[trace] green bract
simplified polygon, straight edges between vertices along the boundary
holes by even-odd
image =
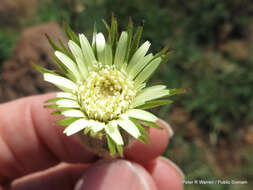
[[[146,87],[146,82],[158,67],[162,63],[166,62],[171,54],[168,50],[168,45],[160,52],[154,55],[151,53],[147,54],[149,48],[151,44],[147,41],[139,46],[142,30],[142,26],[138,27],[133,36],[133,27],[131,19],[128,26],[127,31],[123,31],[118,37],[118,31],[116,19],[112,17],[111,26],[104,22],[109,33],[107,41],[102,33],[98,33],[94,30],[92,43],[90,43],[83,33],[76,36],[69,26],[65,25],[65,29],[66,33],[69,38],[68,47],[65,47],[61,41],[59,48],[48,36],[48,39],[55,51],[54,61],[58,66],[61,72],[55,71],[50,71],[37,65],[33,65],[43,74],[44,80],[53,84],[63,91],[57,94],[57,97],[48,101],[47,103],[55,103],[46,105],[46,107],[58,109],[53,113],[62,115],[67,118],[63,120],[57,121],[58,124],[67,126],[64,132],[68,136],[76,133],[86,135],[88,135],[93,138],[106,138],[108,149],[112,155],[118,151],[122,157],[123,153],[123,147],[126,146],[122,136],[122,132],[143,142],[148,142],[148,137],[147,130],[139,122],[145,123],[149,126],[158,127],[156,123],[158,119],[153,113],[142,110],[170,103],[172,101],[164,98],[175,94],[183,92],[183,90],[168,89],[163,85],[157,85],[150,87]]]

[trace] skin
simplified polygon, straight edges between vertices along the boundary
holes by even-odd
[[[119,189],[138,190],[183,190],[182,182],[183,178],[182,174],[175,164],[165,158],[160,156],[164,151],[168,143],[171,136],[166,123],[159,121],[158,123],[164,130],[150,129],[150,144],[146,145],[140,142],[134,142],[132,146],[125,149],[125,159],[103,160],[98,158],[84,147],[74,135],[69,137],[65,136],[62,132],[64,127],[54,124],[55,119],[60,119],[59,116],[53,116],[49,113],[53,110],[44,109],[43,105],[46,100],[55,96],[55,93],[48,94],[28,97],[24,98],[0,105],[0,190],[8,189],[19,190],[49,190],[53,189],[70,190],[74,189],[77,190],[115,190]]]

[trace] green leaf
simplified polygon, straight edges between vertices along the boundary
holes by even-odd
[[[54,111],[50,114],[54,115],[58,115],[56,116],[61,115],[61,111],[59,110],[55,111]]]
[[[166,63],[173,54],[173,52],[169,52],[164,56],[162,56],[162,62],[159,64],[162,64]]]
[[[43,74],[46,73],[56,74],[56,72],[46,69],[33,62],[30,62],[30,63],[35,69]]]
[[[127,29],[128,39],[127,46],[126,55],[124,60],[127,62],[129,62],[129,57],[131,49],[132,38],[133,32],[133,24],[132,19],[133,18],[129,17],[129,23]]]
[[[113,54],[115,53],[116,49],[117,42],[118,36],[118,26],[116,18],[112,12],[111,25],[111,34],[112,48]]]
[[[110,34],[111,30],[107,22],[103,19],[102,20],[102,21],[104,24],[109,34],[110,37]]]
[[[52,47],[55,51],[61,51],[61,50],[54,42],[49,36],[48,34],[45,34],[48,41]]]
[[[148,121],[140,120],[142,121],[148,125],[149,126],[151,126],[158,129],[164,129],[157,124],[158,123]]]
[[[141,134],[141,136],[142,136],[146,138],[150,137],[149,136],[147,132],[144,127],[145,126],[143,126],[139,123],[137,119],[130,117],[129,119],[134,123],[139,130]]]
[[[155,55],[153,59],[155,59],[164,55],[164,53],[165,55],[170,46],[168,43],[161,51],[156,54]]]
[[[59,106],[55,104],[51,104],[49,105],[45,105],[42,107],[47,108],[55,109],[60,107]]]
[[[133,39],[133,44],[132,42],[130,53],[129,58],[130,60],[138,48],[142,33],[143,29],[143,26],[138,26],[138,27]]]
[[[145,144],[149,144],[149,142],[145,137],[141,136],[137,139],[139,140]]]
[[[92,138],[93,137],[97,135],[97,133],[92,130],[90,130],[90,134]]]
[[[33,62],[28,63],[30,64],[38,71],[43,74],[48,73],[61,76],[64,77],[66,76],[58,71],[54,70],[49,70],[40,66],[37,64]]]
[[[156,100],[145,102],[145,104],[135,107],[137,109],[148,109],[156,107],[163,105],[172,103],[174,101],[167,99],[163,99],[165,100]]]
[[[123,150],[123,146],[117,144],[116,146],[117,148],[118,153],[119,152],[120,157],[124,157]]]
[[[185,93],[187,90],[185,89],[169,89],[169,96],[173,96],[172,95]]]
[[[59,100],[64,99],[62,98],[56,97],[58,98],[52,98],[44,102],[47,103],[54,103]]]
[[[79,40],[77,36],[72,30],[69,25],[64,22],[63,23],[63,24],[65,32],[69,39],[70,39],[76,43],[80,46],[80,44]]]
[[[118,32],[118,26],[117,21],[113,13],[112,12],[111,25],[110,27],[105,20],[102,20],[109,34],[108,37],[108,42],[111,46],[112,54],[115,55],[116,48],[117,44]]]
[[[84,130],[84,134],[88,134],[91,129],[91,127],[86,127]]]
[[[55,121],[55,123],[59,125],[68,126],[79,119],[81,118],[76,118],[70,117],[72,118],[68,118],[60,120]]]
[[[107,142],[109,150],[111,155],[114,156],[116,154],[115,145],[115,144],[108,134],[106,134]]]

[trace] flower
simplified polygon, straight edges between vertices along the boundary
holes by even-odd
[[[43,73],[44,80],[53,84],[63,91],[56,94],[57,97],[46,102],[55,104],[48,104],[44,107],[58,109],[53,113],[65,116],[66,118],[56,123],[67,126],[64,132],[68,137],[76,133],[89,135],[92,138],[106,138],[108,150],[113,156],[117,151],[123,157],[123,147],[127,145],[123,137],[122,133],[146,143],[148,142],[148,134],[144,123],[150,126],[159,128],[156,123],[158,119],[154,114],[144,110],[146,109],[170,103],[172,101],[168,99],[160,99],[182,92],[182,90],[168,89],[163,85],[157,85],[146,88],[146,82],[158,67],[162,63],[166,62],[171,54],[168,50],[168,45],[160,52],[154,55],[151,53],[147,54],[151,44],[147,41],[138,48],[142,30],[142,25],[137,28],[135,35],[133,35],[133,25],[130,18],[127,30],[122,32],[118,40],[117,21],[113,15],[111,27],[104,21],[106,27],[109,33],[107,41],[102,33],[97,33],[95,28],[93,35],[92,46],[83,33],[76,36],[69,26],[65,24],[65,31],[70,40],[67,48],[60,40],[60,48],[47,36],[50,43],[56,52],[53,58],[61,71],[51,71],[34,64],[35,68]]]

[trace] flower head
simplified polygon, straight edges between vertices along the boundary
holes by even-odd
[[[161,64],[167,61],[171,53],[167,46],[160,52],[154,55],[151,53],[147,54],[149,48],[151,44],[147,41],[139,47],[139,43],[142,31],[142,25],[137,28],[135,35],[133,35],[133,26],[130,20],[127,30],[122,32],[118,38],[118,32],[116,19],[112,16],[112,22],[110,27],[105,21],[105,25],[109,33],[107,41],[102,33],[97,33],[95,29],[93,35],[92,46],[83,33],[76,36],[69,26],[65,25],[65,31],[69,38],[68,47],[65,47],[60,40],[60,48],[48,37],[48,39],[55,51],[54,59],[61,71],[51,71],[43,68],[37,65],[33,66],[43,73],[44,80],[53,84],[62,90],[62,92],[57,93],[57,97],[46,102],[55,104],[46,105],[46,107],[58,109],[53,113],[65,116],[66,118],[56,123],[67,126],[64,132],[68,136],[76,133],[81,134],[85,134],[97,139],[105,138],[107,142],[107,147],[111,154],[115,154],[116,150],[123,156],[122,147],[126,145],[122,133],[123,133],[147,143],[148,136],[145,127],[138,122],[140,121],[154,127],[158,127],[156,123],[158,118],[150,112],[143,110],[172,102],[167,97],[182,92],[182,90],[168,89],[163,85],[157,85],[150,87],[146,87],[146,82],[158,67]]]

